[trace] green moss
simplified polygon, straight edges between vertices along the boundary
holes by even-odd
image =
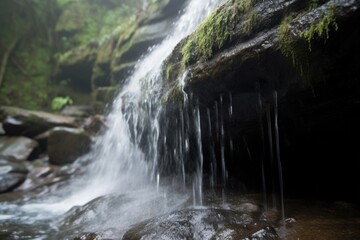
[[[253,4],[253,1],[251,0],[236,0],[236,4],[238,11],[242,13],[245,12],[249,11],[251,8]]]
[[[171,73],[173,69],[173,65],[172,64],[168,64],[166,68],[166,78],[167,80],[170,79]]]
[[[291,33],[290,22],[294,19],[291,17],[286,17],[280,25],[279,30],[279,40],[280,50],[283,55],[289,59],[290,59],[292,64],[299,73],[302,80],[301,82],[304,87],[311,87],[313,82],[311,78],[309,61],[310,62],[308,50],[304,46],[301,42],[297,42],[292,32]]]
[[[328,39],[330,30],[333,29],[337,30],[338,26],[336,22],[335,14],[335,10],[336,6],[334,4],[330,4],[327,10],[327,13],[322,12],[321,15],[321,20],[317,23],[312,23],[308,31],[301,33],[301,37],[307,42],[309,46],[309,50],[311,50],[311,43],[315,38]]]
[[[314,82],[318,81],[321,77],[320,69],[311,69],[311,42],[316,39],[329,39],[329,32],[332,28],[336,30],[338,28],[335,17],[335,6],[330,4],[327,9],[327,13],[321,13],[321,18],[316,24],[315,22],[310,25],[309,30],[305,31],[300,34],[300,39],[297,39],[291,31],[291,27],[290,22],[294,20],[294,18],[290,17],[285,18],[280,25],[279,30],[279,47],[282,54],[286,57],[290,59],[295,69],[299,72],[302,79],[302,83],[304,87],[313,87]],[[300,18],[318,6],[316,1],[312,1],[308,10],[298,15],[296,18]],[[298,40],[304,40],[308,46],[304,42]]]
[[[250,35],[252,33],[253,27],[255,24],[257,16],[256,12],[253,10],[251,10],[246,14],[245,19],[243,24],[244,24],[242,31],[245,35]]]
[[[184,67],[189,63],[193,49],[194,43],[193,45],[193,40],[191,39],[189,40],[188,40],[181,50],[182,56],[183,56],[182,60],[182,64]]]
[[[296,65],[296,52],[293,45],[294,43],[294,38],[291,32],[290,26],[290,22],[294,19],[290,16],[287,16],[281,23],[279,29],[279,38],[280,50],[284,56],[291,59],[293,65]]]
[[[171,102],[178,103],[183,103],[184,99],[184,93],[181,87],[177,82],[165,95],[164,100],[167,103]]]
[[[239,20],[241,15],[242,17],[245,13],[244,22],[244,28],[243,33],[250,34],[257,14],[252,10],[253,0],[235,0],[233,1],[229,1],[220,6],[213,12],[185,42],[181,51],[183,57],[182,60],[182,65],[187,66],[193,53],[206,60],[209,59],[213,56],[214,52],[222,48],[226,42],[230,40],[231,35],[231,31]]]

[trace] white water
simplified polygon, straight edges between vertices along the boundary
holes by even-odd
[[[144,58],[139,61],[135,68],[133,75],[127,80],[127,84],[119,94],[113,103],[112,110],[107,117],[107,122],[110,127],[96,142],[92,150],[86,158],[93,160],[82,178],[75,180],[55,197],[48,199],[44,202],[26,205],[22,208],[28,212],[44,212],[56,214],[62,214],[74,206],[83,205],[97,197],[112,193],[121,194],[127,194],[132,196],[132,204],[128,208],[138,208],[143,205],[143,199],[156,198],[152,195],[156,193],[167,201],[173,191],[164,191],[168,187],[164,186],[162,192],[160,188],[162,179],[159,169],[159,154],[160,135],[163,126],[160,126],[160,119],[163,109],[161,100],[163,83],[161,76],[162,63],[180,41],[192,32],[201,22],[207,16],[212,12],[220,0],[191,0],[180,18],[174,25],[174,30],[161,44],[154,46]],[[191,116],[195,119],[192,126],[200,137],[200,126],[199,113],[196,109],[188,115],[184,114],[183,119],[179,125],[183,127],[179,134],[173,134],[180,142],[178,149],[174,151],[173,156],[179,156],[176,162],[181,162],[182,181],[186,183],[186,176],[183,157],[189,149],[189,137],[183,125],[189,125]],[[201,204],[202,184],[202,160],[201,139],[197,138],[198,152],[198,161],[196,175],[193,179],[194,203]],[[149,216],[142,211],[137,210],[131,218],[132,220],[123,225],[128,225]],[[159,214],[167,208],[158,207],[145,212],[149,214]],[[38,217],[45,216],[39,213]]]

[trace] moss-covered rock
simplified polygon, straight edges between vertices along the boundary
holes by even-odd
[[[97,88],[94,92],[94,101],[99,101],[107,103],[112,101],[114,98],[116,91],[117,93],[117,88],[115,87],[99,87],[101,88]]]
[[[127,30],[119,36],[118,42],[114,50],[113,57],[111,63],[111,68],[112,76],[111,81],[113,84],[122,83],[130,74],[137,60],[147,53],[148,49],[154,45],[160,43],[165,38],[172,28],[172,22],[177,16],[178,11],[183,7],[184,3],[183,1],[168,0],[161,0],[163,1],[153,2],[148,8],[146,17],[140,18],[138,19],[128,26]]]
[[[115,45],[116,45],[116,40],[117,40],[115,36],[112,36],[105,42],[99,47],[99,50],[97,55],[96,60],[93,66],[92,73],[91,82],[92,80],[92,88],[95,89],[98,87],[110,86],[111,84],[111,77],[110,64]]]
[[[108,106],[113,100],[117,91],[118,91],[118,87],[100,87],[96,89],[93,94],[93,108],[96,110],[94,111],[100,113],[104,113],[108,110],[107,108]]]
[[[60,83],[65,80],[67,85],[71,87],[75,90],[80,92],[91,93],[92,87],[91,78],[93,66],[96,60],[98,49],[90,47],[81,47],[65,53],[60,56],[57,66],[55,77],[56,81]]]
[[[294,65],[285,70],[289,80],[293,83],[305,86],[310,86],[307,75],[311,74],[316,78],[320,80],[319,67],[310,62],[316,55],[315,50],[311,52],[309,48],[309,42],[319,42],[324,45],[331,31],[335,31],[338,26],[335,20],[350,16],[357,10],[357,3],[353,1],[328,1],[310,10],[310,4],[302,1],[294,1],[284,4],[267,1],[255,1],[248,5],[246,1],[242,1],[245,5],[243,12],[238,10],[240,1],[226,1],[191,35],[179,43],[166,61],[163,68],[164,79],[167,79],[168,89],[172,89],[174,84],[183,72],[186,66],[189,72],[185,80],[186,84],[185,88],[189,91],[193,90],[199,93],[205,102],[211,102],[215,92],[235,91],[233,87],[253,90],[256,79],[274,79],[274,81],[281,81],[276,75],[271,68],[261,64],[267,58],[274,58],[272,64],[288,64],[287,61]],[[231,80],[236,72],[241,72],[242,76],[238,82],[227,82],[227,75]],[[250,34],[246,29],[251,29],[245,25],[254,20],[253,15],[257,15]],[[301,69],[296,77],[293,76],[299,62],[301,62]],[[221,39],[211,37],[220,35]],[[289,15],[294,17],[288,19]]]

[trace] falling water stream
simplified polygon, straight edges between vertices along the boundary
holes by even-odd
[[[159,146],[167,141],[166,137],[161,137],[162,126],[160,120],[163,113],[162,98],[163,94],[162,63],[180,41],[192,32],[216,7],[220,0],[191,0],[173,25],[173,32],[160,44],[150,48],[146,56],[139,60],[132,75],[128,78],[125,85],[112,104],[112,109],[107,117],[107,122],[110,127],[102,136],[97,139],[90,153],[78,160],[78,164],[87,165],[83,171],[82,176],[74,179],[66,186],[43,199],[36,199],[20,207],[14,206],[14,213],[7,209],[7,218],[13,218],[20,222],[31,224],[42,221],[44,223],[51,219],[60,218],[66,211],[80,211],[78,206],[83,206],[90,202],[98,201],[97,207],[102,208],[103,216],[91,216],[92,212],[88,210],[81,221],[81,231],[91,231],[111,229],[114,225],[115,217],[117,222],[121,222],[121,227],[116,230],[119,237],[132,224],[151,217],[176,209],[188,199],[189,195],[193,195],[193,204],[202,205],[202,161],[200,117],[198,108],[183,108],[179,125],[181,125],[177,139],[180,143],[170,155],[180,157],[177,164],[179,178],[170,179],[161,175],[159,159],[160,157]],[[184,160],[190,153],[190,147],[196,146],[196,154],[191,156],[197,163],[193,172],[187,174],[184,164]],[[103,201],[102,196],[112,196],[116,195],[120,202],[116,202],[117,210],[111,209],[111,197]],[[191,182],[192,190],[187,192],[183,184]],[[54,221],[50,221],[55,233],[59,231]],[[188,134],[189,128],[194,129],[195,139]],[[39,232],[38,239],[48,238]]]

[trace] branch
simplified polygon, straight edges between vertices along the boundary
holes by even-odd
[[[1,87],[6,70],[7,64],[10,56],[15,47],[18,40],[18,39],[16,36],[10,44],[9,47],[5,50],[0,67],[0,89]]]

